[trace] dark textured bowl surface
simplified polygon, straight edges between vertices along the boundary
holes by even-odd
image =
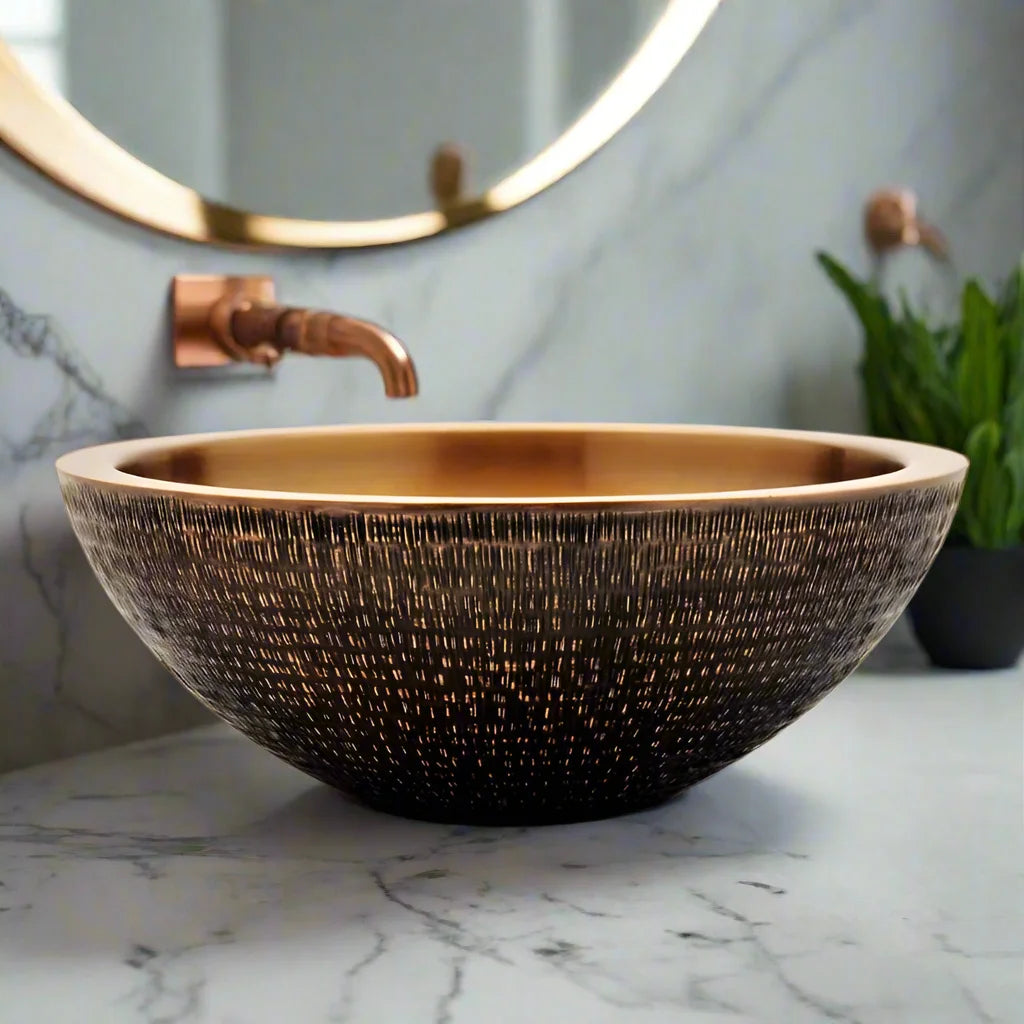
[[[226,721],[301,770],[384,810],[438,820],[486,823],[543,823],[605,816],[656,804],[744,755],[804,712],[853,670],[898,617],[941,546],[959,495],[965,461],[946,451],[866,438],[710,428],[465,426],[267,432],[127,442],[67,455],[57,464],[71,521],[99,580],[129,623],[180,682]]]

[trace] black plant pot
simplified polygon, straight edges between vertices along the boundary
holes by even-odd
[[[933,664],[941,667],[961,669],[996,669],[1014,666],[1024,650],[1024,546],[1001,549],[985,549],[959,545],[948,545],[942,549],[910,605],[910,617],[916,635]]]

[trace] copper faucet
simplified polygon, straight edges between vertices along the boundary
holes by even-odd
[[[870,196],[864,208],[864,231],[868,245],[877,260],[899,248],[920,246],[937,259],[945,261],[949,256],[948,244],[941,232],[919,216],[917,196],[906,188],[886,188],[877,191]]]
[[[180,367],[211,367],[235,362],[274,366],[287,352],[334,357],[363,356],[378,366],[388,397],[409,397],[418,394],[418,383],[413,361],[400,341],[385,329],[364,320],[337,314],[283,306],[275,301],[272,281],[265,277],[237,278],[207,275],[180,275],[173,280],[173,335],[175,362]]]

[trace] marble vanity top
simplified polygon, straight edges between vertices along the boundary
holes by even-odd
[[[403,821],[363,809],[287,767],[221,725],[8,775],[0,781],[0,1020],[5,1024],[212,1022],[227,1024],[577,1022],[847,1024],[1017,1024],[1022,1014],[1022,674],[958,675],[923,673],[856,676],[774,741],[665,808],[617,820],[542,829],[472,829]]]

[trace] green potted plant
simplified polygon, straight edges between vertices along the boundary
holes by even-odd
[[[1024,261],[1020,263],[998,295],[992,295],[975,279],[964,284],[957,321],[935,326],[904,297],[891,304],[874,281],[858,279],[832,257],[820,252],[817,260],[851,306],[863,329],[864,345],[860,369],[869,429],[873,434],[943,446],[962,452],[971,460],[964,491],[949,539],[909,607],[915,633],[934,665],[957,668],[999,668],[1014,665],[1024,649]]]

